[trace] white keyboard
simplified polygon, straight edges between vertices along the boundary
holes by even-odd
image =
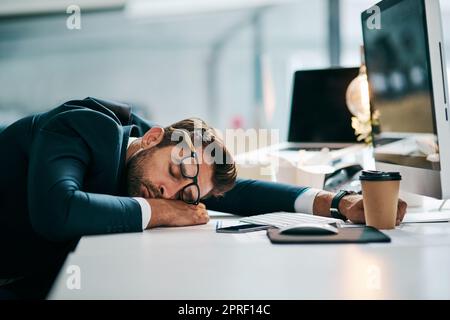
[[[438,211],[436,212],[422,212],[418,213],[414,212],[407,212],[403,220],[403,223],[419,223],[440,222],[450,222],[450,212],[446,211],[442,212]]]
[[[241,222],[249,223],[253,224],[268,225],[273,226],[278,228],[282,228],[294,225],[298,225],[304,223],[323,223],[330,224],[334,223],[340,226],[345,224],[342,220],[311,215],[311,214],[294,213],[284,212],[276,212],[267,214],[257,215],[240,219]]]

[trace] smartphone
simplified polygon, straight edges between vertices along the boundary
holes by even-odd
[[[269,229],[271,227],[267,225],[249,224],[240,224],[242,225],[238,225],[226,227],[217,228],[215,232],[222,233],[241,233],[257,231]]]

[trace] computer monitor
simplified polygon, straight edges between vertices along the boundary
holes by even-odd
[[[358,74],[359,68],[332,68],[328,69],[306,70],[295,71],[292,92],[292,99],[290,123],[289,128],[288,141],[296,143],[356,143],[357,141],[351,126],[351,121],[352,115],[346,105],[346,90],[350,83]]]
[[[371,93],[372,123],[374,154],[377,170],[399,171],[403,178],[401,190],[441,199],[450,199],[450,132],[445,54],[439,0],[384,0],[362,14],[362,20],[365,56]]]

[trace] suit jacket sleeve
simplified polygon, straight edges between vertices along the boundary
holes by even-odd
[[[209,198],[204,201],[208,209],[245,216],[281,211],[294,212],[294,203],[298,196],[308,188],[282,184],[255,180],[237,179],[236,185],[222,197]]]
[[[84,178],[89,169],[94,149],[83,136],[82,127],[91,126],[98,128],[105,126],[111,126],[111,120],[92,111],[81,110],[60,114],[48,122],[37,134],[30,155],[28,186],[28,199],[30,219],[34,230],[46,238],[53,241],[60,241],[69,240],[86,235],[122,232],[142,231],[141,209],[137,201],[132,198],[90,193],[82,191]],[[109,132],[120,131],[120,125],[116,129]]]

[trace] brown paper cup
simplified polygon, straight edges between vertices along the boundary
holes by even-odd
[[[399,197],[400,181],[361,181],[361,185],[363,194],[363,200],[366,223],[366,225],[374,227],[378,229],[394,229],[396,224],[398,200]]]

